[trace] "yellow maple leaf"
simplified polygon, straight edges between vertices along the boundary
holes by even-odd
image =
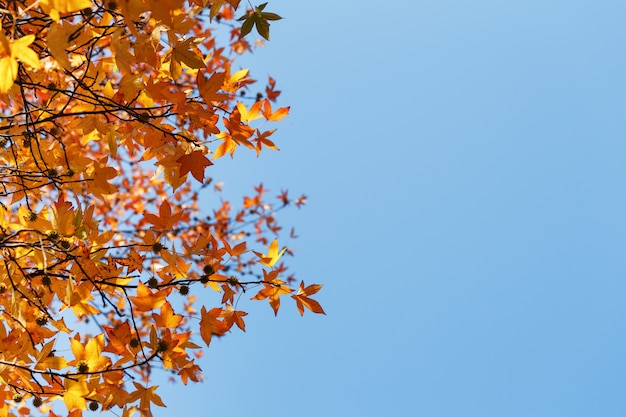
[[[242,69],[229,76],[228,79],[225,79],[222,89],[223,91],[231,93],[235,93],[241,86],[245,82],[250,80],[247,77],[249,70],[247,69]]]
[[[286,247],[279,251],[278,248],[278,241],[279,240],[275,239],[270,245],[267,255],[260,253],[255,251],[254,253],[261,258],[260,263],[270,267],[273,267],[287,249]]]
[[[28,46],[36,39],[34,35],[27,35],[15,40],[9,40],[2,31],[2,27],[0,24],[0,93],[5,93],[10,89],[17,77],[18,73],[18,60],[25,63],[31,67],[37,69],[41,68],[38,55]]]
[[[239,102],[237,104],[237,108],[241,115],[241,121],[247,124],[252,121],[258,119],[262,117],[261,111],[261,107],[264,101],[256,101],[248,111],[247,107],[243,103]]]
[[[61,356],[55,356],[53,346],[54,348],[54,341],[50,341],[44,345],[41,350],[37,355],[37,362],[34,368],[40,370],[53,369],[57,370],[65,368],[67,366],[67,362],[65,358]]]
[[[236,143],[228,133],[224,132],[221,132],[215,136],[224,141],[218,146],[213,155],[213,159],[217,159],[223,156],[229,152],[232,157],[236,149]]]
[[[64,387],[63,400],[69,412],[76,409],[85,410],[87,409],[85,397],[90,391],[85,380],[77,380],[69,378],[65,378],[64,383]]]
[[[42,9],[46,13],[50,16],[50,18],[56,22],[60,21],[60,13],[69,13],[92,7],[93,5],[92,1],[88,0],[39,0],[39,4]]]
[[[81,364],[85,364],[88,368],[88,372],[92,372],[110,367],[111,363],[110,358],[101,355],[104,344],[104,334],[102,333],[97,336],[92,338],[85,344],[84,344],[75,338],[70,339],[72,351],[76,359],[70,362],[69,365],[81,368]],[[79,372],[86,372],[83,370],[79,369]]]
[[[79,317],[96,314],[98,310],[88,302],[94,299],[93,298],[87,285],[81,284],[75,286],[72,279],[67,280],[66,296],[64,302],[71,307],[75,315]]]

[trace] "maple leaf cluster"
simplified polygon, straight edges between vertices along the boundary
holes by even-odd
[[[260,36],[269,40],[269,23],[281,17],[265,10],[267,3],[246,11],[240,9],[240,0],[17,0],[0,2],[0,417],[40,413],[54,417],[63,403],[69,416],[78,417],[86,410],[121,410],[121,416],[152,415],[152,406],[165,406],[150,378],[159,369],[185,384],[203,379],[196,361],[213,340],[237,328],[244,331],[246,312],[239,309],[240,299],[267,300],[276,315],[285,295],[291,298],[301,315],[306,309],[324,315],[321,305],[312,298],[322,286],[298,283],[282,260],[293,251],[279,245],[277,213],[288,206],[305,204],[306,196],[291,199],[285,190],[272,200],[262,183],[238,207],[219,198],[219,206],[207,209],[222,186],[210,176],[211,165],[245,147],[258,155],[267,149],[278,150],[271,137],[276,130],[265,126],[284,119],[290,108],[275,106],[280,93],[272,77],[258,94],[248,69],[235,69],[236,58],[256,47],[245,37],[255,26]],[[209,299],[208,294],[216,294],[213,306],[199,301]]]

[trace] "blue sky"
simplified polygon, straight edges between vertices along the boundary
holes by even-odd
[[[258,78],[276,77],[283,102],[293,110],[274,137],[282,151],[256,157],[243,154],[210,167],[215,180],[224,180],[227,194],[237,198],[261,181],[276,195],[284,188],[309,195],[308,207],[284,213],[283,222],[295,225],[300,238],[292,243],[298,254],[290,263],[300,279],[325,285],[319,297],[328,315],[299,315],[293,305],[284,305],[276,319],[267,304],[252,302],[239,307],[250,312],[246,333],[236,332],[212,344],[201,364],[207,381],[188,387],[159,382],[168,409],[156,410],[154,416],[289,416],[560,417],[626,416],[626,193],[626,101],[625,2],[616,1],[539,1],[531,0],[303,2],[272,0],[266,8],[286,18],[272,24],[272,41],[245,63]]]

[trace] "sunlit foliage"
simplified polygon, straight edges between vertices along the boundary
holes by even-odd
[[[279,245],[281,227],[274,216],[284,207],[304,205],[306,196],[291,199],[286,191],[271,199],[262,183],[238,205],[214,196],[221,191],[210,172],[221,157],[246,151],[256,154],[279,149],[270,137],[290,109],[275,104],[280,93],[273,78],[259,84],[248,69],[236,69],[235,59],[261,45],[263,40],[250,41],[257,35],[269,41],[270,22],[281,17],[266,10],[267,3],[245,9],[238,0],[0,0],[0,417],[35,414],[80,416],[84,410],[116,410],[116,415],[152,415],[151,408],[164,405],[150,376],[162,371],[185,384],[203,378],[196,360],[215,338],[246,326],[242,300],[267,300],[276,314],[285,295],[300,312],[325,313],[319,303],[311,298],[322,286],[298,284],[282,260],[292,251]],[[197,296],[204,291],[218,295],[214,305],[203,305]]]

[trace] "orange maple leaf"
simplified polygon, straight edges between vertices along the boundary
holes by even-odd
[[[161,307],[166,301],[167,294],[165,290],[160,290],[153,292],[143,283],[139,282],[136,292],[138,296],[130,296],[128,297],[132,302],[138,311],[150,311],[157,308]]]
[[[251,300],[261,300],[269,298],[269,302],[276,316],[280,306],[280,296],[291,293],[293,290],[285,285],[285,282],[277,278],[278,271],[277,270],[267,273],[263,268],[264,280],[263,282],[264,288],[257,293]]]
[[[279,90],[275,90],[276,84],[275,80],[271,77],[269,77],[268,85],[265,89],[266,95],[270,101],[275,102],[277,98],[281,93],[281,91]]]
[[[189,379],[195,382],[199,382],[201,379],[201,368],[192,361],[186,364],[179,370],[178,374],[181,378],[184,385],[187,385]]]
[[[254,150],[255,146],[248,140],[255,133],[256,129],[252,128],[246,124],[242,122],[240,113],[237,107],[230,114],[229,118],[222,118],[223,122],[228,132],[222,131],[216,135],[217,138],[223,141],[214,152],[213,159],[217,159],[226,154],[229,152],[232,158],[238,144]]]
[[[281,121],[290,110],[273,102],[280,93],[271,77],[267,88],[249,88],[255,82],[247,69],[239,70],[235,54],[251,51],[254,45],[241,37],[254,25],[264,38],[269,39],[269,22],[281,17],[263,10],[264,4],[247,13],[243,26],[233,22],[240,0],[105,1],[108,14],[94,0],[29,0],[3,11],[13,16],[0,22],[0,87],[2,191],[6,197],[0,205],[0,241],[4,260],[0,281],[0,331],[0,416],[42,414],[57,417],[53,410],[67,405],[67,417],[80,417],[87,408],[113,412],[116,406],[121,417],[151,417],[156,405],[163,405],[156,386],[148,384],[156,370],[186,382],[203,379],[195,360],[203,356],[199,346],[238,328],[245,332],[247,313],[236,308],[243,294],[268,302],[276,315],[284,295],[293,295],[300,309],[324,313],[313,297],[319,286],[299,287],[282,262],[287,253],[274,238],[281,228],[274,210],[290,204],[286,193],[271,202],[262,184],[236,204],[220,195],[213,211],[201,191],[221,191],[223,183],[211,184],[211,160],[245,147],[259,154],[264,148],[277,149],[272,130],[262,128],[266,121]],[[216,305],[202,307],[198,292],[205,286],[219,293]],[[211,18],[229,26],[223,43],[212,35]],[[203,20],[196,14],[205,9],[210,19]],[[294,201],[297,207],[304,202],[304,197]],[[132,23],[150,19],[146,25]]]
[[[174,328],[178,327],[184,317],[174,313],[171,304],[167,302],[161,307],[160,314],[153,313],[153,317],[155,322],[159,328]]]
[[[53,205],[52,210],[52,224],[55,229],[61,236],[68,237],[74,235],[77,229],[76,225],[74,224],[76,220],[76,214],[71,202],[66,202],[61,195]]]
[[[247,248],[247,246],[246,242],[242,242],[238,244],[231,248],[231,247],[227,240],[222,238],[222,242],[227,253],[231,256],[239,256],[245,252],[246,252]]]
[[[296,302],[299,311],[301,315],[304,315],[304,307],[315,313],[322,314],[326,314],[321,306],[318,302],[308,297],[318,292],[322,287],[323,285],[315,284],[305,287],[304,281],[302,281],[296,294],[291,296]]]
[[[288,115],[290,107],[286,107],[280,108],[273,112],[269,100],[263,100],[263,114],[267,121],[278,121]]]
[[[119,172],[114,168],[107,165],[108,160],[108,156],[93,163],[92,172],[92,182],[87,185],[95,196],[102,199],[102,195],[108,195],[114,193],[118,189],[113,185],[108,182],[108,181],[118,176]]]
[[[222,304],[229,302],[232,304],[234,301],[234,297],[236,293],[231,287],[231,286],[227,284],[225,284],[221,285],[221,287],[224,292],[222,298]]]
[[[174,214],[172,212],[171,207],[167,200],[164,200],[159,208],[159,216],[149,213],[145,213],[144,216],[145,220],[151,223],[155,226],[155,230],[172,230],[174,225],[180,220],[183,213],[179,212]]]
[[[214,102],[220,103],[229,98],[229,94],[218,93],[224,83],[226,72],[216,72],[207,80],[201,72],[198,72],[197,79],[198,91],[206,103],[212,106]]]
[[[257,129],[257,137],[252,141],[256,143],[255,148],[257,155],[260,155],[263,146],[269,149],[276,150],[280,150],[271,140],[267,139],[270,136],[276,131],[276,129],[262,132]]]
[[[247,313],[243,311],[236,311],[231,305],[227,305],[220,315],[224,318],[224,321],[230,329],[235,323],[243,331],[245,332],[245,323],[243,317],[247,315]]]
[[[203,305],[201,312],[200,333],[203,340],[208,347],[210,345],[213,335],[222,336],[228,329],[227,324],[223,321],[218,319],[222,312],[221,308],[217,307],[207,311]]]
[[[224,141],[217,147],[214,153],[213,159],[217,159],[229,153],[232,157],[236,149],[237,144],[231,137],[231,136],[224,132],[220,132],[217,136]]]
[[[187,173],[191,172],[195,179],[202,183],[204,180],[205,175],[204,172],[206,167],[213,165],[211,161],[205,157],[205,152],[199,150],[195,150],[188,154],[181,156],[175,161],[180,164],[180,175],[184,177]]]
[[[255,133],[256,129],[253,128],[244,123],[241,119],[242,116],[237,107],[231,113],[228,118],[223,118],[224,125],[229,132],[233,140],[239,144],[243,145],[250,148],[254,148],[252,144],[247,141]]]
[[[121,355],[127,352],[127,347],[132,335],[129,323],[125,322],[113,328],[111,327],[105,327],[104,329],[107,335],[108,343],[106,347],[103,350],[107,352],[115,353]]]
[[[116,262],[127,267],[127,273],[129,274],[134,271],[142,272],[143,268],[143,263],[145,259],[145,256],[139,254],[135,249],[131,249],[129,253],[126,258],[117,259]]]
[[[247,78],[248,73],[248,69],[243,69],[238,71],[233,74],[228,76],[228,80],[226,78],[222,87],[222,90],[229,93],[235,93],[243,85],[248,84],[255,81]]]
[[[200,69],[205,68],[206,65],[203,60],[202,56],[198,54],[197,49],[198,44],[200,43],[202,39],[197,37],[192,37],[182,40],[178,40],[171,53],[170,70],[174,79],[178,79],[181,73],[181,63],[184,63],[188,67],[194,69]]]
[[[139,407],[143,414],[152,415],[151,410],[150,412],[151,402],[158,406],[166,407],[161,398],[155,392],[158,386],[153,386],[148,388],[136,382],[132,382],[138,390],[130,394],[129,402],[140,401]]]

